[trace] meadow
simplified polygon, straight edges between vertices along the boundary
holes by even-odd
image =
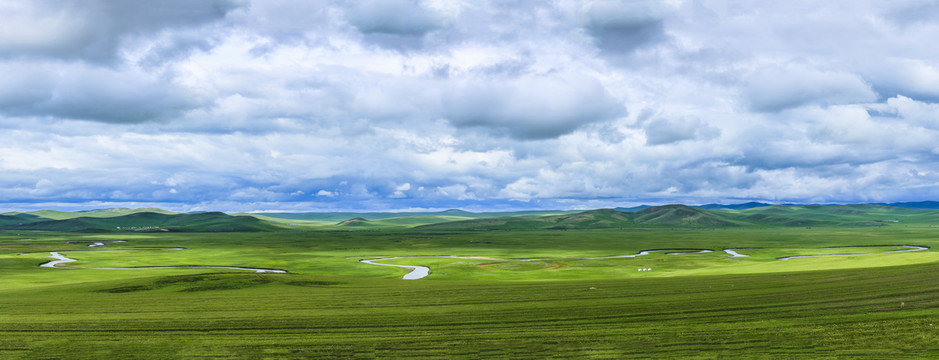
[[[593,230],[448,231],[411,229],[315,230],[213,233],[133,232],[103,234],[8,231],[0,235],[0,358],[232,358],[605,358],[930,358],[939,355],[939,280],[938,229],[925,221],[881,226],[676,228],[644,228]],[[387,263],[428,266],[431,275],[419,280],[401,280],[407,269],[365,264],[358,260],[404,255]],[[288,270],[287,274],[196,268],[103,270],[94,268],[192,265],[232,266]],[[37,266],[50,260],[49,251],[57,251],[77,260],[52,269]],[[631,255],[649,249],[709,249],[713,252],[654,252],[644,256],[598,259],[587,258]],[[914,244],[934,249],[912,252],[889,252]],[[784,256],[853,254],[780,260]],[[721,250],[732,248],[749,257],[733,257]],[[430,255],[454,255],[474,258],[416,257]]]

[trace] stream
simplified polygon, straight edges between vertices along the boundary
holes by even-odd
[[[383,263],[378,263],[375,261],[382,261],[406,258],[423,257],[455,258],[462,259],[481,259],[477,257],[459,256],[449,255],[418,255],[414,256],[387,257],[364,260],[360,260],[360,262],[373,265],[391,266],[411,269],[412,271],[404,275],[401,279],[408,280],[415,280],[424,278],[430,274],[430,268],[423,266],[387,264]],[[643,250],[636,254],[630,255],[599,257],[573,258],[583,260],[602,259],[631,258],[639,256],[648,255],[654,252],[670,251],[665,255],[677,255],[699,253],[708,253],[714,251],[707,249],[653,249],[651,250]],[[508,260],[521,261],[528,261],[526,262],[549,260],[544,258],[518,259],[507,259],[485,258],[489,260],[497,260],[504,261]],[[638,271],[647,271],[652,269],[641,269]]]
[[[480,257],[474,257],[447,255],[417,255],[413,256],[386,257],[364,260],[360,260],[360,262],[373,265],[390,266],[412,269],[412,271],[403,276],[402,279],[409,280],[415,280],[424,278],[430,274],[430,268],[423,266],[387,264],[375,262],[405,258],[424,257],[457,258],[462,259],[480,259]],[[667,252],[666,255],[675,255],[705,253],[713,252],[713,250],[705,249],[653,249],[649,250],[644,250],[632,255],[626,255],[595,257],[570,258],[580,260],[634,258],[640,256],[649,255],[653,252]],[[931,247],[914,245],[864,245],[860,246],[846,246],[828,247],[823,249],[870,247],[904,247],[909,249],[888,251],[883,253],[891,253],[906,252],[927,250]],[[804,255],[784,257],[777,258],[777,260],[787,260],[801,258],[831,256],[864,255],[870,254],[846,254],[832,254]],[[749,255],[739,253],[735,250],[755,249],[757,248],[728,248],[722,250],[733,257],[748,257]],[[498,260],[505,261],[509,260],[520,261],[536,261],[551,260],[547,258],[513,259],[507,259],[485,258],[491,260]],[[638,271],[648,271],[652,268],[643,268]]]
[[[536,261],[551,260],[544,258],[516,259],[503,259],[448,255],[417,255],[413,256],[383,257],[359,260],[360,262],[372,265],[389,266],[404,268],[412,270],[401,278],[405,280],[415,280],[427,277],[430,273],[429,267],[416,265],[403,265],[380,263],[382,261],[418,257],[430,257],[468,259],[482,259],[504,261]],[[115,270],[146,269],[186,268],[208,268],[253,271],[259,273],[287,273],[287,270],[275,269],[206,265],[180,265],[178,266],[149,266],[106,268],[90,268],[92,269]],[[641,251],[635,254],[627,255],[574,258],[570,259],[581,260],[631,258],[648,255],[654,252],[666,252],[666,255],[675,255],[709,253],[714,251],[707,249],[651,249]],[[903,247],[908,249],[888,251],[883,253],[895,253],[927,250],[931,247],[914,245],[862,245],[860,246],[845,246],[827,247],[823,249],[874,247]],[[56,260],[41,263],[40,267],[65,269],[57,265],[77,261],[62,254],[58,251],[52,251],[49,256]],[[799,255],[776,258],[778,260],[787,260],[801,258],[833,256],[866,255],[872,254],[854,253],[842,253],[838,254]],[[100,251],[160,250],[184,250],[184,248],[134,248],[93,250]],[[749,248],[728,248],[722,250],[733,257],[748,257],[749,255],[741,254],[735,251]],[[106,246],[102,243],[96,242],[88,246],[100,248]],[[92,250],[71,250],[67,252],[88,251]],[[639,269],[639,271],[647,271],[651,269]]]
[[[405,275],[401,279],[408,280],[415,280],[423,278],[429,275],[430,271],[429,267],[421,266],[399,265],[391,264],[377,263],[374,261],[380,261],[398,259],[405,258],[407,257],[390,257],[386,258],[379,258],[367,260],[360,260],[360,262],[374,265],[391,266],[405,268],[413,270]],[[451,257],[449,256],[440,256],[443,257]]]
[[[180,265],[176,266],[150,266],[128,267],[104,268],[91,268],[89,269],[108,270],[122,270],[145,269],[191,268],[203,268],[226,269],[253,271],[259,273],[287,273],[286,270],[277,269],[255,268],[228,266],[202,265]],[[69,258],[57,251],[52,251],[49,256],[57,260],[45,262],[38,266],[42,267],[64,269],[75,269],[77,268],[62,267],[56,266],[60,264],[77,261],[77,259]],[[133,248],[117,249],[95,250],[72,250],[67,252],[90,251],[120,251],[143,250],[183,250],[186,248],[176,247],[171,248]],[[104,243],[96,242],[88,246],[91,247],[103,247]]]
[[[914,245],[863,245],[861,246],[845,246],[827,247],[822,249],[858,248],[867,247],[905,247],[910,249],[895,250],[884,252],[879,254],[919,251],[927,250],[931,247]],[[801,258],[821,257],[832,256],[870,255],[873,255],[868,253],[843,253],[841,254],[830,254],[808,255],[790,256],[777,258],[777,260],[787,260]]]

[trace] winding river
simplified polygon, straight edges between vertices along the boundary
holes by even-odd
[[[50,252],[50,257],[57,259],[55,260],[43,263],[38,266],[42,267],[46,267],[53,268],[57,265],[62,263],[73,262],[78,260],[66,257],[58,252]]]
[[[373,265],[391,266],[411,269],[412,271],[404,275],[401,279],[408,280],[415,280],[424,278],[430,274],[430,268],[423,266],[387,264],[383,263],[378,263],[375,261],[382,261],[406,258],[427,257],[447,258],[468,259],[480,259],[506,261],[536,261],[551,260],[544,258],[518,259],[505,259],[447,255],[420,255],[414,256],[387,257],[364,260],[360,260],[360,262]],[[696,253],[708,253],[714,251],[707,249],[654,249],[650,250],[643,250],[636,254],[618,256],[596,257],[574,258],[580,260],[630,258],[651,254],[653,252],[663,252],[668,251],[667,255],[678,255]]]
[[[871,247],[904,247],[909,249],[894,250],[881,253],[879,254],[919,251],[927,250],[931,247],[914,245],[863,245],[861,246],[845,246],[827,247],[822,249],[858,248]],[[787,260],[801,258],[821,257],[832,256],[870,255],[874,255],[870,253],[843,253],[841,254],[830,254],[808,255],[790,256],[777,258],[777,260]]]
[[[404,268],[412,270],[401,278],[405,280],[415,280],[427,277],[430,273],[429,267],[416,265],[402,265],[382,263],[378,261],[420,257],[427,257],[507,261],[535,261],[552,260],[545,258],[513,259],[505,259],[469,256],[441,255],[420,255],[414,256],[383,257],[359,260],[360,262],[372,265],[389,266]],[[207,265],[180,265],[178,266],[149,266],[106,268],[91,268],[91,269],[114,270],[183,268],[208,268],[253,271],[259,273],[287,273],[286,270],[276,269]],[[667,255],[675,255],[709,253],[714,251],[709,249],[651,249],[641,251],[635,254],[625,255],[594,257],[570,258],[577,260],[632,258],[648,255],[654,252],[663,252]],[[929,246],[909,245],[861,245],[859,246],[845,246],[827,247],[822,249],[829,249],[875,247],[901,247],[906,249],[888,251],[879,254],[929,250]],[[52,251],[49,256],[55,260],[42,263],[39,267],[66,269],[71,267],[62,267],[57,265],[77,261],[77,259],[70,258],[57,251]],[[776,258],[779,260],[787,260],[801,258],[833,256],[864,255],[874,255],[869,253],[843,253],[839,254],[800,255]],[[168,250],[184,250],[184,248],[174,247],[172,248],[132,248],[89,250],[70,250],[67,252],[92,251]],[[722,251],[734,257],[746,257],[750,255],[739,254],[736,250],[753,249],[756,248],[727,248]],[[100,248],[105,246],[102,242],[94,242],[88,246]],[[652,269],[639,269],[643,271]]]
[[[591,260],[596,259],[604,259],[627,258],[633,258],[635,257],[649,255],[654,252],[664,252],[668,251],[667,255],[680,255],[684,254],[705,253],[713,252],[713,250],[705,249],[652,249],[650,250],[645,250],[641,251],[636,254],[615,256],[596,257],[574,258],[575,259]]]
[[[732,257],[749,257],[749,255],[741,254],[735,251],[737,250],[754,249],[756,248],[729,248],[727,249],[723,249],[724,252],[728,254]]]
[[[91,268],[89,269],[108,270],[122,270],[145,269],[191,268],[202,268],[225,269],[253,271],[257,273],[287,273],[286,270],[277,269],[255,268],[228,266],[202,265],[181,265],[177,266],[150,266],[128,267],[102,268]],[[64,269],[78,269],[76,268],[62,267],[56,266],[65,263],[77,261],[77,259],[69,258],[57,251],[52,251],[49,256],[57,260],[45,262],[38,266],[42,267]],[[95,250],[72,250],[67,252],[92,251],[121,251],[144,250],[183,250],[186,248],[176,247],[170,248],[131,248],[117,249]],[[91,247],[103,247],[104,243],[96,242],[88,246]]]
[[[423,278],[429,275],[430,271],[429,267],[421,266],[417,266],[401,265],[378,263],[374,261],[378,261],[391,260],[405,258],[407,257],[390,257],[386,258],[381,258],[366,260],[360,260],[360,262],[368,264],[377,265],[399,267],[413,270],[403,276],[402,279],[407,280],[415,280]],[[440,256],[443,257],[450,257],[448,256]]]
[[[428,257],[470,259],[482,259],[506,261],[535,261],[552,260],[546,258],[512,259],[484,258],[479,257],[444,255],[418,255],[414,256],[386,257],[364,260],[360,260],[360,262],[373,265],[391,266],[411,269],[412,271],[403,276],[402,279],[409,280],[415,280],[424,278],[430,274],[430,268],[423,266],[387,264],[375,262],[405,258]],[[644,250],[632,255],[626,255],[595,257],[570,258],[580,260],[607,259],[626,258],[632,258],[640,256],[649,255],[654,252],[667,252],[666,255],[680,255],[685,254],[708,253],[713,252],[713,250],[707,249],[652,249],[650,250]],[[929,250],[931,247],[915,245],[863,245],[859,246],[847,246],[827,247],[822,249],[850,248],[873,247],[904,247],[908,249],[895,250],[884,252],[879,254]],[[819,255],[804,255],[784,257],[777,258],[777,260],[787,260],[801,258],[831,256],[864,255],[874,255],[872,254],[821,254]],[[735,250],[755,249],[759,248],[728,248],[722,250],[733,257],[748,257],[749,255],[739,253]],[[647,271],[652,269],[639,269],[639,271]]]

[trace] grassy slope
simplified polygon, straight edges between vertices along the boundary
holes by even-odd
[[[689,227],[693,228],[737,226],[741,223],[732,219],[730,215],[682,205],[667,205],[647,208],[634,212],[626,212],[609,209],[594,210],[571,214],[534,217],[504,217],[484,219],[465,220],[456,222],[426,225],[418,227],[427,230],[571,230],[598,229],[617,229],[641,227]]]
[[[302,220],[279,218],[256,214],[241,213],[234,215],[250,216],[275,224],[298,230],[342,230],[346,231],[375,230],[385,230],[406,229],[422,225],[432,224],[464,220],[470,218],[455,216],[431,215],[423,215],[392,217],[373,220],[369,220],[364,218],[358,218],[346,219],[338,222],[324,221]],[[354,219],[358,221],[346,222]]]
[[[742,216],[744,220],[759,224],[807,226],[831,225],[842,226],[877,226],[882,225],[884,220],[898,220],[902,223],[922,224],[927,223],[939,223],[939,210],[929,209],[915,209],[901,208],[877,205],[842,205],[838,206],[796,205],[784,205],[743,210],[736,213]]]
[[[51,220],[64,220],[82,217],[86,217],[105,218],[122,216],[144,212],[166,214],[179,214],[174,212],[155,208],[140,208],[136,209],[118,208],[113,208],[109,209],[103,209],[75,212],[71,212],[52,210],[42,210],[25,213],[10,213],[13,214],[28,214]]]
[[[391,218],[420,217],[424,217],[433,218],[437,217],[465,219],[502,217],[523,216],[541,216],[576,213],[578,211],[549,210],[539,211],[497,212],[476,213],[453,209],[437,212],[366,212],[362,213],[342,212],[308,213],[279,213],[273,212],[269,213],[249,214],[244,215],[258,215],[270,218],[275,218],[289,220],[302,220],[335,223],[354,218],[362,218],[368,220],[379,220]]]
[[[898,220],[904,223],[939,223],[939,210],[929,209],[912,209],[875,205],[806,206],[796,205],[782,205],[734,210],[709,210],[681,205],[667,205],[646,208],[632,212],[625,212],[608,209],[595,210],[572,214],[536,217],[504,217],[466,220],[420,226],[421,229],[458,231],[477,230],[538,230],[650,228],[713,228],[741,226],[758,227],[803,226],[883,226],[885,220]]]
[[[431,213],[367,213],[233,214],[237,216],[250,216],[276,226],[263,227],[256,224],[251,226],[258,230],[272,230],[276,227],[318,230],[376,230],[403,229],[421,226],[428,230],[540,230],[615,229],[653,227],[683,227],[698,228],[740,226],[881,226],[884,220],[897,220],[916,223],[939,222],[939,210],[898,208],[880,205],[853,205],[831,206],[803,205],[781,205],[734,210],[730,208],[709,210],[681,205],[668,205],[645,208],[631,213],[606,209],[578,212],[563,211],[557,212],[546,211],[475,213],[453,210]],[[136,216],[150,216],[154,214],[183,217],[201,214],[182,214],[147,208],[143,209],[108,209],[83,212],[65,212],[46,210],[29,213],[8,213],[0,216],[0,226],[4,226],[53,220],[71,220],[71,222],[37,224],[37,230],[71,231],[93,231],[120,226],[135,226],[141,222]],[[157,226],[162,220],[144,221]],[[345,222],[351,219],[359,219],[350,223]],[[26,225],[15,228],[26,229]]]
[[[0,226],[13,225],[47,220],[47,219],[35,215],[22,213],[16,213],[18,214],[0,215]]]
[[[61,220],[54,220],[38,221],[24,224],[3,226],[4,229],[13,230],[27,230],[73,232],[98,232],[119,231],[119,229],[142,228],[149,228],[153,230],[166,229],[172,231],[270,231],[279,229],[274,225],[253,217],[245,216],[233,216],[218,212],[212,212],[193,214],[166,214],[147,212],[138,212],[125,215],[110,217],[78,217]]]

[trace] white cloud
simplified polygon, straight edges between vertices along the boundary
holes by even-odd
[[[558,76],[533,76],[498,82],[488,81],[464,83],[446,97],[444,105],[447,118],[458,127],[489,128],[497,135],[503,133],[516,138],[527,139],[553,138],[571,132],[584,125],[594,122],[610,120],[626,114],[624,106],[607,92],[603,85],[593,78],[571,74],[565,74]]]
[[[650,145],[659,145],[672,143],[687,140],[710,140],[720,135],[720,130],[711,126],[704,122],[698,119],[688,118],[676,118],[672,119],[664,118],[657,118],[642,124],[646,135],[646,143]]]
[[[833,105],[869,102],[875,100],[877,96],[866,82],[858,75],[839,71],[823,71],[799,65],[792,65],[782,68],[774,66],[762,68],[747,76],[747,85],[743,90],[751,108],[757,111],[779,111],[808,104],[823,105]]]
[[[917,101],[901,95],[886,100],[885,106],[879,107],[893,113],[905,120],[913,124],[935,130],[939,130],[939,104],[935,103],[929,103]]]
[[[793,201],[914,200],[937,193],[935,139],[939,137],[939,50],[931,45],[939,34],[939,7],[918,3],[844,0],[743,3],[716,1],[574,1],[540,2],[401,0],[383,2],[317,1],[177,1],[146,5],[120,1],[0,2],[0,77],[0,201],[19,204],[159,204],[176,209],[308,209],[591,206],[644,201],[718,201],[738,198]]]
[[[934,101],[939,100],[939,65],[930,60],[920,59],[903,59],[894,58],[871,65],[867,75],[888,95],[903,95],[929,99]]]

